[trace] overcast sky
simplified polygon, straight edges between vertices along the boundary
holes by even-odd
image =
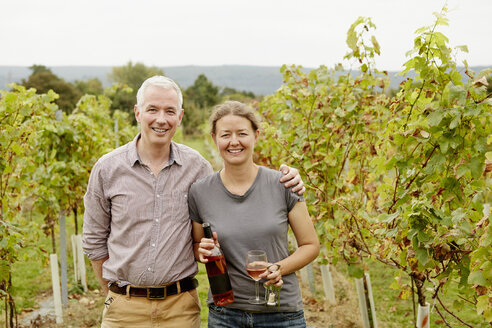
[[[158,0],[0,0],[0,65],[29,66],[33,64],[42,64],[47,66],[80,65],[115,66],[124,64],[130,60],[148,65],[162,66],[239,64],[244,65],[279,66],[283,64],[299,64],[305,67],[332,66],[341,61],[348,49],[345,42],[347,29],[360,16],[370,17],[377,28],[375,34],[381,46],[381,55],[376,62],[379,69],[400,70],[406,58],[405,53],[412,48],[415,29],[432,24],[435,19],[432,13],[440,10],[446,2],[442,0],[176,0],[172,1]],[[449,26],[440,30],[449,38],[451,46],[468,45],[469,53],[462,57],[471,65],[492,66],[492,30],[490,26],[492,11],[492,0],[447,0]]]

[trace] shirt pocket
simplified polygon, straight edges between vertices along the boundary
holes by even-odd
[[[180,221],[184,221],[189,220],[188,203],[188,191],[176,190],[172,192],[172,210],[173,214],[172,216],[174,220]]]
[[[121,194],[120,194],[113,196],[111,199],[111,219],[116,222],[123,220],[126,216],[128,212],[128,204],[129,200],[127,195]]]

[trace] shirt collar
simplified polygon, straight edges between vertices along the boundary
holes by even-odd
[[[129,149],[128,154],[131,167],[132,166],[134,166],[138,161],[139,163],[141,162],[137,151],[137,142],[141,135],[139,132],[134,139],[129,143]]]
[[[133,166],[138,162],[138,163],[142,164],[141,160],[138,154],[137,147],[137,142],[141,136],[139,132],[129,145],[129,154],[128,152],[129,157],[130,165]],[[169,166],[175,163],[181,166],[183,163],[178,144],[171,140],[169,161],[167,162],[166,166]]]

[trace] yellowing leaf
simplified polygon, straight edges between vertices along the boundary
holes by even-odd
[[[380,55],[380,46],[374,35],[371,37],[371,41],[373,45],[375,53],[378,53],[376,54]]]
[[[478,87],[485,86],[487,87],[489,85],[487,80],[485,76],[482,76],[482,77],[473,82],[474,86]]]
[[[429,138],[430,136],[430,134],[426,131],[422,130],[421,129],[420,134],[423,138]]]

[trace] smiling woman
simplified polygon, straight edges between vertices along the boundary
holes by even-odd
[[[244,194],[251,185],[258,172],[258,167],[253,162],[253,156],[254,147],[259,135],[259,122],[257,117],[254,113],[251,108],[239,102],[233,101],[227,101],[224,104],[217,106],[210,119],[212,137],[217,147],[226,167],[221,173],[221,177],[225,186],[232,192],[240,195]],[[240,172],[239,176],[245,178],[246,183],[239,181],[234,181],[233,175],[225,172],[232,170]]]
[[[219,151],[225,162],[230,165],[239,165],[244,163],[251,159],[253,153],[254,145],[257,140],[259,134],[259,130],[254,130],[250,121],[244,117],[233,115],[228,115],[220,119],[216,126],[216,133],[213,133],[213,138],[217,146]]]
[[[253,160],[253,152],[260,133],[258,121],[253,110],[246,105],[235,101],[228,101],[216,107],[210,119],[212,136],[224,162],[224,169],[214,174],[197,181],[191,187],[189,193],[189,209],[190,217],[193,221],[193,236],[195,244],[195,258],[206,264],[216,241],[220,241],[225,256],[234,294],[234,302],[223,306],[215,306],[210,292],[207,302],[209,306],[209,327],[222,326],[227,322],[235,327],[246,327],[246,320],[252,320],[254,325],[271,326],[273,322],[277,323],[276,327],[306,327],[300,292],[295,272],[313,260],[319,254],[319,243],[313,225],[303,198],[283,186],[279,181],[281,173],[255,164]],[[268,270],[263,270],[258,279],[265,279],[264,286],[280,289],[280,304],[274,308],[265,306],[260,300],[266,296],[256,294],[256,301],[249,301],[255,292],[254,282],[248,274],[244,260],[248,250],[263,250],[268,260]],[[300,247],[291,255],[288,248],[287,233],[290,225]],[[215,239],[204,238],[202,222],[207,222],[217,234]]]

